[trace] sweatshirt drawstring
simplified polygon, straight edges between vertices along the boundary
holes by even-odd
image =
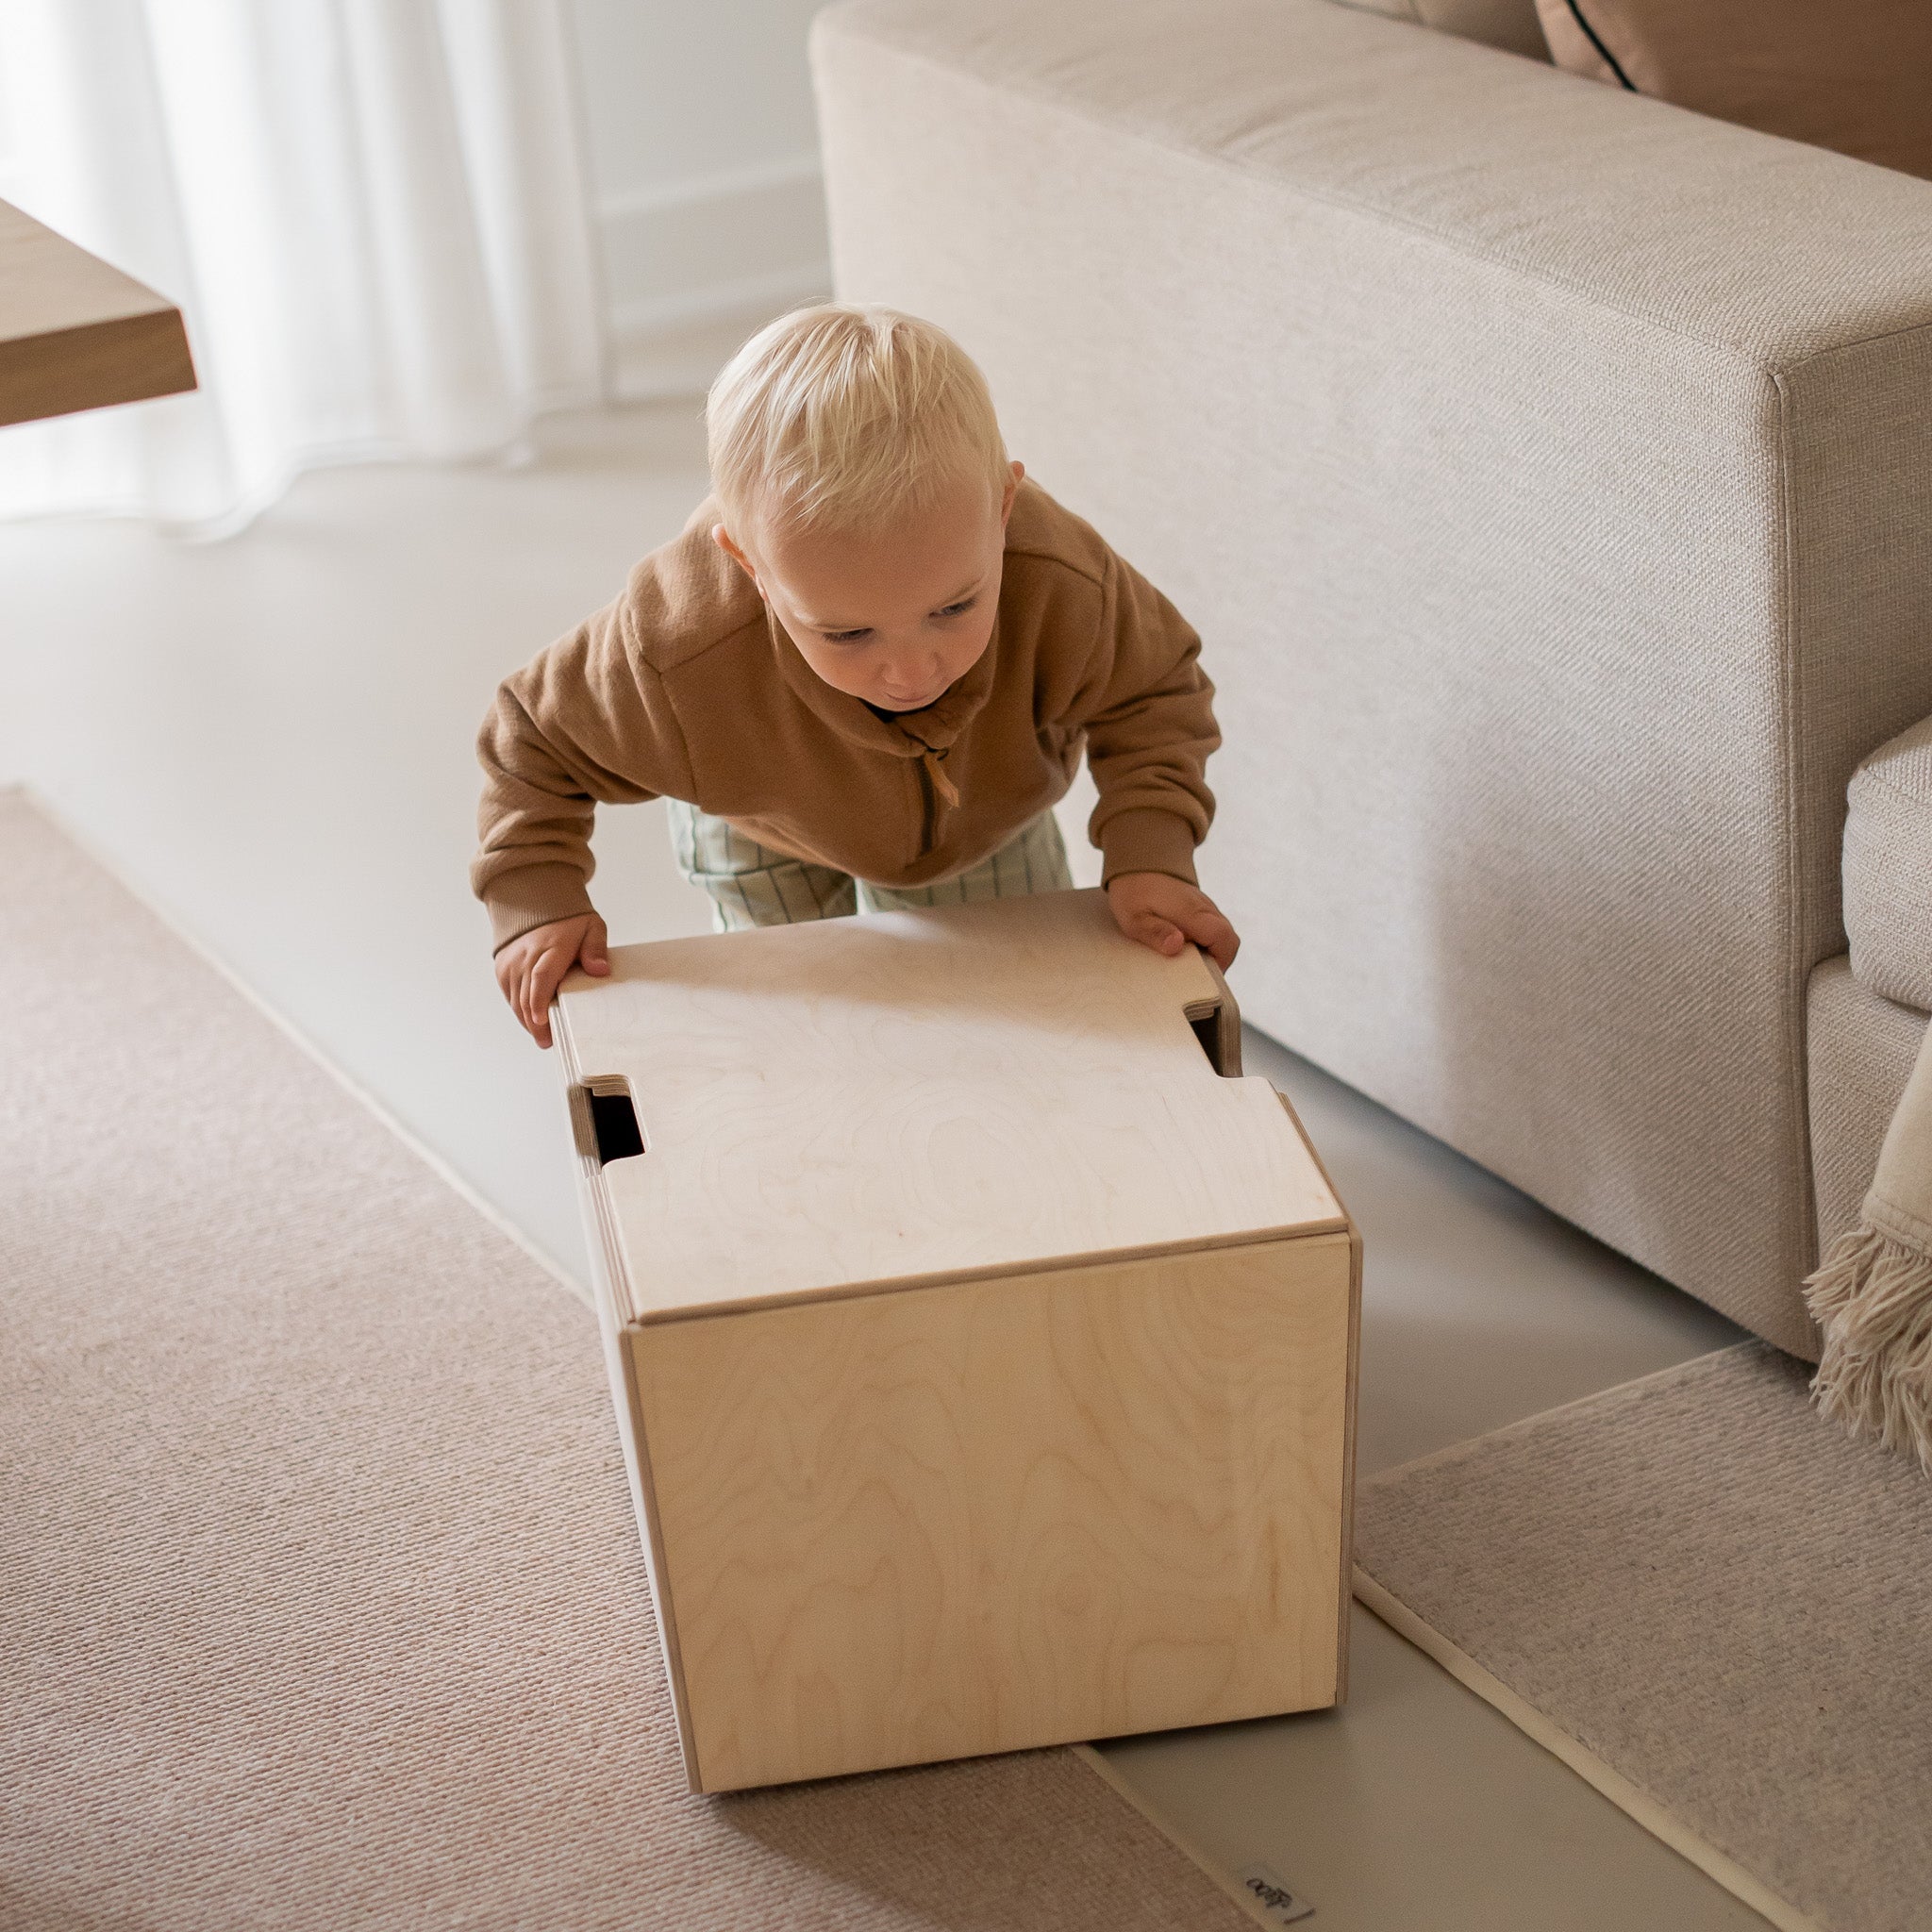
[[[944,753],[926,747],[922,749],[921,757],[936,792],[952,808],[958,808],[960,796],[957,789],[946,776],[942,769]]]

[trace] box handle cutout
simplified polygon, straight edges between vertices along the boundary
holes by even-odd
[[[1217,1000],[1190,1003],[1182,1011],[1215,1074],[1224,1078],[1242,1077],[1240,1014],[1231,993],[1227,992],[1224,989]]]
[[[586,1158],[595,1159],[600,1167],[612,1161],[642,1155],[648,1150],[626,1078],[608,1076],[588,1080],[572,1090],[572,1110],[579,1152]]]
[[[1223,1071],[1220,1062],[1220,1027],[1218,1010],[1209,1014],[1190,1020],[1191,1027],[1214,1071],[1220,1074]]]

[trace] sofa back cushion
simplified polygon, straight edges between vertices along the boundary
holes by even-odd
[[[1926,0],[1536,0],[1547,42],[1557,65],[1712,116],[1932,178],[1932,5]]]
[[[1538,14],[1537,0],[1341,0],[1345,3],[1546,62],[1551,57]]]

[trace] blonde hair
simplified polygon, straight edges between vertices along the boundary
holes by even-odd
[[[979,369],[951,337],[929,322],[875,305],[829,304],[796,309],[758,331],[732,358],[708,391],[706,411],[709,458],[715,490],[741,537],[753,518],[795,526],[821,525],[848,528],[928,506],[955,485],[984,476],[997,500],[1008,478],[1007,454],[986,382]]]

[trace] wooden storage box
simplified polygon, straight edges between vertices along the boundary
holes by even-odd
[[[714,1790],[1327,1706],[1342,1694],[1359,1267],[1357,1239],[1285,1103],[1264,1080],[1238,1077],[1239,1022],[1220,974],[1195,951],[1169,961],[1118,935],[1100,892],[1074,892],[614,949],[610,979],[571,978],[556,1006],[614,1387],[691,1785]]]

